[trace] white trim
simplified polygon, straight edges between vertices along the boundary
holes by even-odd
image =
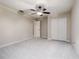
[[[22,42],[23,41],[32,39],[34,38],[25,38],[27,39],[17,40],[12,42],[6,43],[0,46],[0,48],[1,48],[11,45]]]

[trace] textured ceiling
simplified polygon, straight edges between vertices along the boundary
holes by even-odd
[[[3,1],[5,0],[0,0],[0,4],[2,4],[8,7],[16,9],[23,9],[30,8],[33,7],[29,5],[31,4],[27,3],[23,2],[25,1],[15,0],[7,0]]]

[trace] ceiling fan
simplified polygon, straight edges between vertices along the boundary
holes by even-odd
[[[51,13],[49,12],[48,12],[46,8],[45,9],[44,5],[36,5],[35,9],[22,10],[18,10],[18,14],[24,15],[25,14],[30,13],[32,15],[39,15],[37,16],[49,15]]]

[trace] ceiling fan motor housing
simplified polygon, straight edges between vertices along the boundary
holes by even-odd
[[[44,5],[42,4],[37,4],[36,7],[37,10],[45,11],[46,9]]]

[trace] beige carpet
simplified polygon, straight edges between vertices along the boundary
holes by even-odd
[[[2,48],[0,48],[0,59],[79,59],[72,46],[70,46],[72,45],[66,42],[56,41],[41,40],[28,40],[26,41],[25,41],[15,44]]]

